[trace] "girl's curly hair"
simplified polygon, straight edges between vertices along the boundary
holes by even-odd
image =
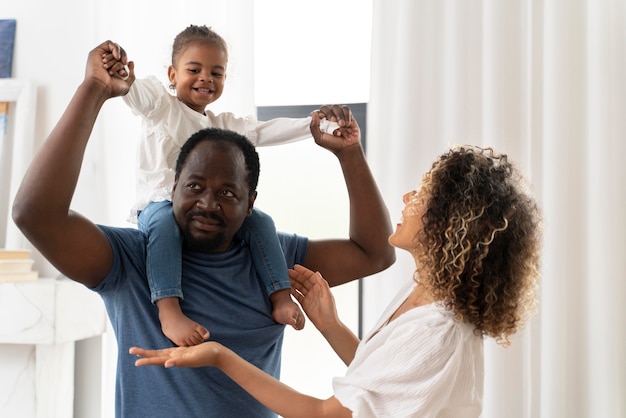
[[[541,213],[534,199],[527,193],[524,180],[504,154],[496,154],[491,148],[484,149],[471,146],[455,147],[441,156],[424,176],[419,194],[426,204],[421,228],[416,237],[419,250],[416,255],[422,267],[418,273],[420,282],[429,287],[435,298],[443,303],[446,308],[454,312],[457,319],[467,321],[474,325],[477,333],[493,337],[500,345],[510,345],[509,336],[517,332],[534,308],[538,280],[541,239]]]

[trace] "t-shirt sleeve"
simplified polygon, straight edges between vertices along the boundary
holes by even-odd
[[[305,258],[308,247],[308,238],[294,234],[290,234],[282,232],[278,232],[277,235],[285,257],[288,268],[293,268],[294,264],[302,264]]]
[[[107,275],[101,283],[92,289],[100,294],[113,293],[121,286],[125,285],[123,278],[127,276],[127,271],[140,272],[145,273],[145,252],[146,246],[144,234],[138,230],[133,228],[118,228],[102,225],[97,225],[108,239],[113,251],[114,259],[111,269]]]
[[[353,417],[377,417],[381,416],[408,417],[424,417],[435,416],[449,397],[461,364],[463,345],[462,341],[466,333],[450,317],[435,311],[419,317],[407,318],[401,323],[387,325],[365,345],[361,345],[345,376],[333,379],[334,393],[338,400],[353,412]]]

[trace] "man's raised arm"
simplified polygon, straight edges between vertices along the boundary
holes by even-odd
[[[321,111],[327,116],[340,122],[342,137],[322,133],[319,128],[319,116],[314,112],[311,124],[311,132],[317,144],[333,152],[340,162],[345,180],[350,201],[350,215],[349,240],[331,240],[311,241],[304,262],[305,266],[312,270],[321,272],[330,285],[334,286],[379,272],[389,267],[395,260],[395,251],[388,241],[392,228],[388,210],[382,198],[366,160],[361,141],[360,128],[348,108],[335,105],[331,107],[322,107]]]
[[[121,60],[123,51],[114,43],[107,40],[89,53],[85,77],[61,118],[39,150],[30,165],[15,198],[12,211],[13,220],[27,238],[58,270],[71,279],[89,286],[95,286],[106,276],[112,264],[112,252],[108,241],[101,231],[89,220],[70,210],[70,206],[79,175],[86,147],[99,111],[107,99],[127,93],[133,78],[127,80],[111,75],[103,65],[103,54],[115,53]],[[121,70],[123,66],[122,60],[109,69],[114,72]]]

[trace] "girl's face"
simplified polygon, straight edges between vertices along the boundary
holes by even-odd
[[[188,45],[178,56],[174,65],[168,68],[168,76],[171,84],[175,86],[178,99],[197,112],[204,114],[207,105],[217,100],[222,94],[226,77],[227,53],[218,47],[199,42],[193,42]]]
[[[414,253],[417,246],[417,243],[415,239],[417,234],[422,227],[422,218],[426,209],[426,201],[422,193],[418,191],[412,191],[407,193],[402,197],[405,204],[402,214],[401,223],[397,224],[395,232],[389,237],[388,242],[395,247]]]

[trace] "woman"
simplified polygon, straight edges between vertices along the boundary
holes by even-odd
[[[466,146],[452,149],[440,156],[423,178],[420,189],[404,195],[403,221],[389,238],[389,243],[412,254],[416,267],[413,277],[390,304],[373,330],[362,342],[338,319],[332,294],[321,275],[298,265],[290,273],[294,295],[311,321],[324,336],[348,368],[345,376],[333,380],[334,396],[323,400],[300,394],[264,373],[218,342],[207,342],[198,346],[156,350],[149,350],[133,347],[130,352],[142,357],[136,364],[184,367],[212,366],[220,369],[262,403],[284,417],[478,417],[482,409],[483,377],[483,336],[491,337],[504,346],[509,345],[509,336],[518,331],[533,310],[537,285],[541,235],[539,210],[534,200],[526,191],[523,180],[506,156],[488,149]]]

